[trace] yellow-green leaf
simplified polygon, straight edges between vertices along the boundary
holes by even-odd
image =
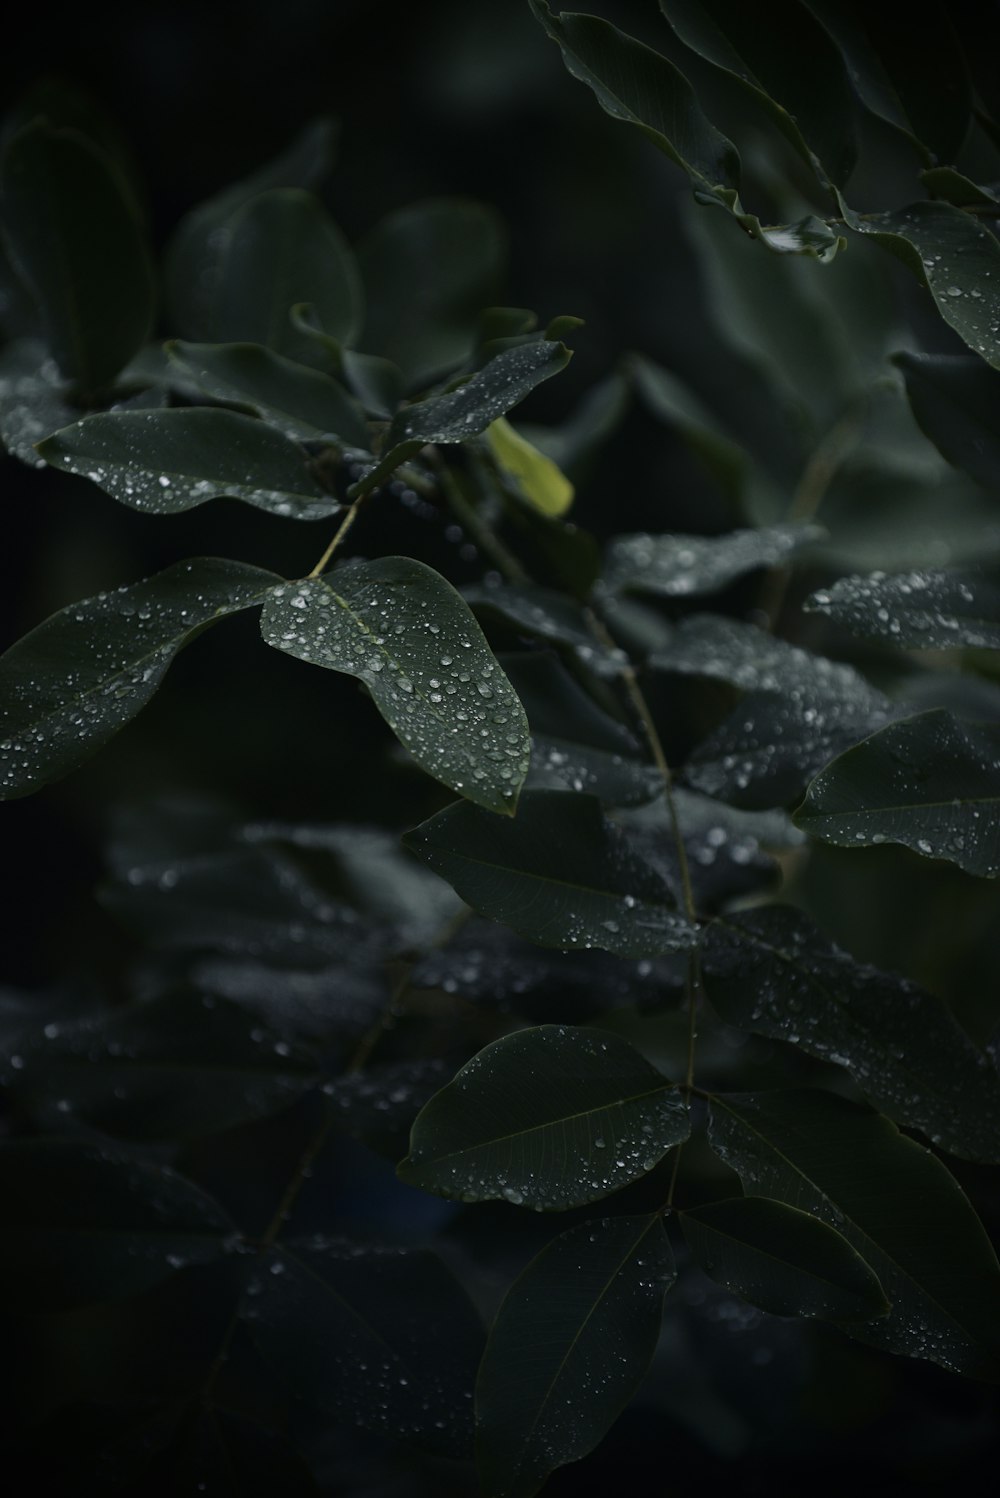
[[[519,434],[505,417],[500,417],[489,426],[486,436],[494,459],[504,474],[513,480],[522,496],[537,510],[548,517],[560,517],[568,511],[574,498],[574,487],[554,461]]]

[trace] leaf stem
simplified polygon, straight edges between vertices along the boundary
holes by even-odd
[[[530,582],[530,576],[519,560],[499,538],[466,497],[454,475],[442,466],[438,471],[441,488],[458,522],[472,537],[478,549],[490,558],[507,581],[517,585],[522,585]]]
[[[372,491],[367,491],[350,504],[332,539],[318,562],[307,575],[308,580],[316,579],[322,574],[353,525],[361,506]]]

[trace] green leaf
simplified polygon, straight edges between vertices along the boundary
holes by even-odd
[[[974,182],[960,172],[951,167],[935,167],[920,172],[921,180],[933,198],[942,198],[958,207],[968,208],[972,207],[992,209],[994,204],[1000,204],[1000,189],[995,185],[981,185]]]
[[[531,0],[531,9],[549,37],[559,45],[568,71],[591,88],[603,110],[614,118],[631,123],[687,173],[696,191],[731,209],[737,208],[740,183],[740,159],[735,147],[705,116],[686,77],[663,56],[597,17],[573,13],[554,14],[545,0]]]
[[[489,1337],[476,1388],[477,1456],[484,1489],[493,1498],[533,1498],[554,1468],[582,1458],[598,1444],[640,1385],[659,1338],[663,1297],[677,1276],[662,1220],[656,1214],[598,1219],[575,1226],[557,1237],[533,1260],[508,1292]]]
[[[993,878],[1000,872],[1000,724],[961,724],[949,711],[934,710],[891,723],[836,759],[812,781],[795,819],[809,834],[840,845],[863,846],[886,842],[901,844],[927,857],[944,859],[977,876]]]
[[[727,1024],[789,1043],[823,1060],[845,1066],[872,1102],[900,1124],[923,1131],[936,1144],[962,1157],[982,1161],[1000,1161],[1000,1078],[986,1056],[976,1048],[941,1001],[904,978],[855,961],[815,927],[805,915],[788,907],[775,906],[726,916],[709,926],[703,949],[704,986],[713,1005]]]
[[[441,1454],[465,1458],[472,1452],[471,1394],[483,1340],[482,1327],[464,1291],[439,1259],[425,1250],[367,1245],[329,1236],[285,1243],[264,1253],[248,1285],[241,1316],[269,1366],[301,1399],[327,1416]]]
[[[1000,245],[993,234],[969,214],[944,202],[917,201],[899,210],[862,216],[840,203],[846,222],[854,231],[872,236],[878,244],[903,262],[929,290],[944,321],[950,325],[964,342],[993,367],[1000,367]]]
[[[903,1136],[882,1116],[821,1090],[715,1096],[711,1103],[710,1142],[724,1161],[741,1176],[745,1188],[780,1200],[820,1218],[841,1233],[875,1272],[892,1307],[889,1316],[848,1327],[851,1334],[887,1351],[926,1358],[971,1376],[995,1378],[1000,1374],[1000,1265],[978,1218],[954,1178],[929,1151]]]
[[[262,633],[267,643],[308,662],[358,677],[365,683],[379,712],[423,769],[464,796],[491,809],[512,815],[528,768],[530,749],[527,720],[518,698],[497,663],[467,605],[445,579],[421,562],[401,557],[343,563],[330,575],[289,585],[271,593],[262,616]]]
[[[62,374],[82,392],[91,396],[105,386],[141,346],[150,328],[154,309],[153,274],[139,213],[119,169],[96,144],[72,130],[54,129],[40,119],[17,133],[7,144],[0,170],[0,213],[6,243],[19,271],[38,301],[47,343]]]
[[[523,792],[517,818],[510,822],[499,821],[471,806],[456,803],[405,835],[404,844],[445,879],[474,910],[508,926],[537,944],[564,948],[595,947],[626,957],[646,957],[693,948],[698,932],[679,914],[667,882],[630,848],[621,830],[603,817],[596,797],[545,791]]]
[[[446,1197],[467,1201],[502,1200],[540,1210],[561,1211],[599,1200],[645,1174],[690,1133],[689,1108],[675,1087],[620,1036],[574,1027],[549,1025],[508,1034],[480,1051],[424,1106],[413,1124],[409,1154],[396,1171],[402,1181]]]
[[[343,375],[353,394],[368,414],[378,419],[391,419],[403,399],[404,385],[402,374],[398,367],[389,361],[378,356],[344,350],[342,354]]]
[[[0,696],[5,704],[0,719],[0,797],[19,797],[77,767],[131,719],[153,695],[178,651],[213,621],[260,603],[277,579],[274,574],[241,563],[216,559],[200,559],[176,564],[150,579],[70,605],[38,626],[0,657]]]
[[[367,298],[367,316],[360,346],[365,352],[381,355],[400,366],[411,388],[420,388],[467,357],[476,344],[481,312],[497,302],[506,259],[506,233],[494,209],[471,200],[442,198],[413,203],[387,216],[370,231],[357,250]]]
[[[225,244],[212,311],[212,341],[258,343],[293,357],[303,342],[289,315],[296,304],[309,303],[323,331],[342,344],[354,342],[363,317],[363,292],[355,259],[343,235],[314,195],[293,187],[264,192],[243,205],[221,229]]]
[[[931,649],[967,648],[1000,649],[1000,587],[994,579],[974,572],[958,573],[930,570],[890,575],[878,572],[839,579],[832,587],[813,593],[803,604],[804,611],[824,613],[840,625],[863,637],[886,640],[901,647]]]
[[[642,758],[639,744],[626,727],[601,709],[561,664],[556,656],[548,652],[539,651],[503,657],[502,663],[525,707],[532,734],[532,757],[527,786],[532,789],[565,789],[595,794],[606,806],[640,805],[662,794],[664,781],[655,767]]]
[[[837,48],[824,30],[797,0],[776,0],[769,9],[767,26],[759,25],[759,17],[735,0],[661,0],[661,10],[675,34],[692,51],[746,89],[821,181],[843,186],[852,173],[858,155],[854,111],[847,70]]]
[[[486,437],[493,458],[503,475],[511,481],[525,500],[544,515],[555,517],[563,516],[570,508],[574,495],[573,485],[554,462],[513,428],[505,417],[500,417],[486,429]]]
[[[89,478],[120,502],[147,513],[170,514],[195,507],[211,499],[226,496],[239,499],[274,514],[305,520],[327,518],[342,507],[325,492],[310,472],[305,451],[261,420],[219,409],[184,408],[180,409],[99,413],[89,416],[40,443],[37,449],[46,462]]]
[[[368,450],[372,441],[362,414],[342,386],[330,377],[255,344],[194,344],[177,341],[165,345],[171,361],[213,399],[244,405],[291,438],[303,441],[321,441]]]
[[[48,1026],[46,1035],[22,1053],[23,1068],[14,1073],[13,1089],[17,1097],[55,1126],[61,1115],[72,1116],[113,1137],[138,1140],[178,1140],[203,1135],[287,1108],[317,1080],[318,1064],[306,1051],[288,1044],[278,1032],[270,1032],[235,1005],[191,993],[178,993],[79,1023]]]
[[[902,371],[910,404],[921,429],[951,464],[963,470],[989,490],[995,490],[1000,482],[1000,435],[997,430],[997,412],[1000,408],[1000,375],[973,356],[933,355],[904,352],[896,355],[894,361]]]
[[[797,552],[825,536],[824,530],[817,525],[785,524],[754,530],[735,530],[717,538],[692,535],[643,534],[613,537],[605,557],[604,582],[613,592],[632,592],[675,597],[717,592],[740,576],[760,568],[783,565]]]
[[[311,189],[319,186],[330,170],[338,130],[330,119],[320,119],[307,126],[285,151],[250,177],[232,185],[190,211],[180,223],[167,248],[165,269],[166,287],[172,323],[184,339],[201,340],[214,338],[213,311],[224,273],[226,255],[238,210],[266,191],[287,188]]]
[[[841,1234],[811,1214],[764,1197],[748,1196],[720,1201],[679,1214],[682,1230],[697,1264],[712,1278],[770,1314],[840,1321],[869,1321],[891,1309],[871,1268]]]
[[[739,506],[751,474],[751,460],[747,451],[689,388],[673,374],[639,354],[631,354],[627,366],[640,396],[653,414],[680,434],[718,483],[734,506]]]
[[[233,1222],[211,1197],[170,1169],[133,1159],[116,1149],[70,1140],[7,1140],[0,1148],[0,1186],[8,1218],[0,1242],[0,1280],[8,1309],[61,1310],[136,1294],[150,1288],[186,1265],[210,1263],[224,1254],[235,1231]]]
[[[498,615],[522,633],[556,643],[572,646],[578,656],[602,675],[619,675],[627,662],[626,654],[618,649],[610,650],[600,644],[588,622],[585,608],[575,600],[557,591],[530,584],[501,583],[473,584],[463,590],[465,598],[475,609]]]

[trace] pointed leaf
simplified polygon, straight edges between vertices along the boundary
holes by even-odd
[[[505,417],[500,417],[487,428],[486,437],[492,455],[500,470],[515,486],[528,503],[545,515],[556,517],[564,515],[571,507],[574,495],[573,485],[554,462],[511,426]]]
[[[92,395],[106,385],[139,348],[148,334],[154,311],[153,274],[140,216],[117,165],[95,144],[74,130],[56,129],[39,119],[18,132],[7,144],[0,172],[0,211],[6,243],[21,275],[37,299],[48,344],[61,373],[84,393]]]
[[[899,843],[927,857],[946,859],[972,874],[993,879],[1000,871],[1000,724],[961,724],[949,711],[935,710],[891,723],[836,759],[812,781],[795,819],[809,834],[840,845],[863,846],[885,842]]]
[[[806,612],[821,612],[854,633],[870,638],[884,639],[902,647],[932,649],[965,648],[1000,649],[1000,587],[994,579],[974,572],[958,573],[930,570],[890,575],[881,572],[839,579],[832,587],[812,594],[803,605]]]
[[[995,490],[1000,482],[1000,435],[997,430],[996,414],[1000,406],[1000,374],[973,355],[935,355],[904,352],[896,355],[894,361],[902,371],[910,404],[921,429],[951,464],[963,470],[988,489]]]
[[[507,925],[540,945],[560,947],[596,947],[626,957],[648,957],[692,948],[698,933],[678,912],[667,882],[630,848],[621,830],[603,818],[596,797],[545,791],[523,792],[516,820],[501,822],[470,806],[457,802],[404,836],[405,845],[445,879],[478,912]]]
[[[813,1215],[765,1197],[749,1196],[720,1201],[679,1214],[684,1235],[699,1266],[712,1278],[771,1314],[839,1321],[868,1321],[890,1310],[875,1273],[842,1235]]]
[[[525,713],[466,604],[445,579],[420,561],[391,556],[373,562],[355,561],[341,564],[331,575],[286,586],[270,595],[262,619],[262,633],[268,644],[309,662],[358,677],[365,683],[377,708],[402,743],[427,772],[478,804],[512,815],[528,767],[530,744]]]
[[[0,1186],[8,1219],[0,1239],[0,1281],[8,1307],[59,1310],[140,1293],[187,1265],[209,1263],[225,1254],[236,1229],[227,1214],[201,1189],[169,1169],[132,1159],[122,1151],[71,1140],[6,1140],[0,1149]]]
[[[769,25],[761,27],[752,13],[735,0],[661,0],[661,10],[680,41],[713,66],[738,81],[765,111],[804,161],[821,177],[842,187],[850,176],[858,156],[854,112],[847,71],[836,47],[821,25],[795,0],[777,0],[769,12]]]
[[[305,520],[327,518],[341,506],[323,490],[311,473],[303,450],[264,422],[223,409],[184,409],[103,413],[89,416],[40,443],[38,450],[47,463],[91,479],[120,502],[146,513],[167,514],[182,511],[222,496],[236,498],[275,514]]]
[[[715,1096],[711,1104],[710,1142],[725,1162],[739,1174],[746,1189],[778,1199],[820,1218],[841,1233],[875,1272],[892,1307],[888,1317],[850,1325],[851,1334],[888,1351],[927,1358],[972,1376],[1000,1376],[1000,1266],[980,1222],[954,1178],[928,1150],[900,1135],[888,1119],[822,1090],[780,1092]]]
[[[554,14],[545,0],[531,0],[531,9],[549,37],[559,45],[568,71],[592,89],[600,105],[611,117],[636,125],[658,148],[687,173],[696,191],[732,209],[737,205],[740,182],[740,158],[732,142],[717,130],[701,109],[693,89],[682,73],[663,56],[596,16],[571,13]]]
[[[821,1059],[845,1066],[874,1104],[900,1124],[921,1130],[937,1144],[964,1158],[1000,1162],[1000,1077],[939,999],[904,978],[855,961],[831,941],[802,914],[788,907],[772,906],[759,910],[727,915],[708,928],[702,955],[705,987],[712,1004],[728,1024],[789,1043]]]
[[[248,1288],[241,1315],[266,1360],[299,1397],[331,1417],[430,1451],[455,1456],[468,1456],[472,1439],[470,1396],[483,1340],[481,1324],[464,1292],[441,1261],[425,1250],[364,1245],[334,1237],[287,1242],[264,1253]]]
[[[259,603],[278,580],[274,574],[240,563],[216,559],[199,559],[177,564],[151,578],[67,607],[42,623],[0,657],[0,692],[5,706],[0,714],[0,798],[20,797],[77,767],[131,719],[153,695],[178,651],[213,621]]]
[[[506,1295],[488,1340],[476,1388],[477,1457],[484,1488],[494,1498],[533,1498],[554,1468],[582,1458],[598,1444],[635,1392],[649,1364],[659,1336],[663,1297],[676,1278],[673,1259],[661,1219],[655,1215],[596,1219],[573,1228],[557,1237],[531,1262]]]
[[[501,221],[493,208],[471,200],[441,198],[412,203],[387,216],[359,243],[358,257],[367,297],[367,318],[359,346],[368,353],[382,355],[400,367],[412,387],[420,388],[462,361],[475,347],[481,311],[496,303],[506,260],[506,235]]]
[[[628,1043],[614,1034],[562,1026],[544,1026],[507,1035],[479,1052],[423,1108],[413,1124],[409,1153],[396,1172],[404,1182],[443,1196],[468,1201],[502,1199],[539,1210],[562,1211],[600,1199],[650,1171],[669,1149],[690,1135],[689,1107],[675,1087]]]
[[[605,561],[604,582],[612,591],[645,593],[673,597],[716,592],[740,576],[760,568],[779,566],[787,562],[796,552],[822,538],[825,533],[820,526],[788,524],[755,530],[736,530],[718,538],[689,535],[643,534],[614,537],[609,544]]]
[[[176,341],[166,346],[171,362],[191,377],[199,388],[214,399],[245,405],[291,438],[306,441],[325,441],[368,450],[371,438],[362,414],[343,388],[330,377],[255,344],[195,344]]]

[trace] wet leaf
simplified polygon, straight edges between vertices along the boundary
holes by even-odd
[[[679,914],[667,882],[631,849],[621,830],[603,818],[597,798],[546,791],[523,792],[516,820],[504,822],[463,803],[453,805],[405,835],[404,844],[445,879],[478,912],[504,924],[538,944],[563,948],[596,947],[626,957],[648,957],[691,948],[697,940],[696,930]]]
[[[846,1238],[876,1274],[892,1307],[888,1317],[848,1326],[851,1334],[888,1351],[931,1360],[971,1376],[997,1377],[1000,1366],[1000,1267],[985,1232],[962,1190],[944,1167],[928,1150],[899,1134],[889,1120],[830,1093],[816,1090],[716,1096],[711,1105],[710,1142],[726,1163],[740,1175],[746,1189],[778,1199],[820,1218]]]
[[[600,644],[588,621],[585,606],[558,591],[529,584],[488,582],[465,587],[463,595],[475,609],[496,614],[524,634],[556,643],[572,646],[581,659],[594,666],[602,675],[619,674],[628,661],[623,651],[610,651]]]
[[[679,1214],[684,1235],[698,1265],[712,1278],[770,1314],[838,1321],[868,1321],[890,1310],[875,1273],[842,1235],[815,1216],[766,1197],[748,1196],[720,1201]]]
[[[51,465],[89,478],[123,504],[146,513],[172,514],[223,496],[239,499],[274,514],[305,520],[327,518],[341,506],[325,492],[310,471],[304,450],[263,421],[221,409],[185,409],[99,413],[86,417],[39,443],[38,452]]]
[[[200,559],[176,564],[152,578],[70,605],[35,628],[0,657],[0,688],[5,704],[0,720],[0,797],[20,797],[77,767],[106,742],[150,700],[177,652],[204,628],[224,616],[259,604],[278,580],[275,575],[241,563],[215,559]]]
[[[44,345],[35,339],[25,338],[7,345],[0,355],[0,439],[7,451],[24,463],[34,467],[45,466],[34,446],[47,436],[72,422],[78,413],[70,403],[67,383],[61,378],[53,360],[47,357]]]
[[[528,767],[530,746],[524,709],[499,666],[468,607],[445,579],[421,562],[400,556],[369,562],[352,560],[325,577],[290,585],[270,595],[262,619],[262,635],[269,644],[309,662],[358,677],[365,683],[377,708],[405,748],[427,772],[478,804],[512,815]]]
[[[910,404],[921,429],[949,462],[969,474],[987,489],[994,490],[1000,480],[1000,437],[997,433],[996,413],[1000,406],[1000,376],[979,358],[969,355],[935,355],[906,352],[895,355],[894,361],[902,371]]]
[[[863,637],[886,640],[902,647],[932,649],[965,648],[1000,649],[1000,587],[993,578],[973,572],[963,573],[928,570],[889,575],[882,572],[839,579],[832,587],[814,593],[803,603],[804,610],[826,614],[842,626]]]
[[[62,374],[80,391],[91,396],[109,382],[145,341],[154,313],[153,273],[139,212],[119,168],[98,145],[72,129],[54,129],[45,120],[37,120],[18,131],[6,145],[0,177],[0,209],[7,248],[38,303],[47,344]]]
[[[735,530],[717,538],[692,535],[643,534],[614,537],[609,544],[605,559],[604,582],[613,592],[632,592],[675,597],[717,592],[738,577],[760,568],[779,566],[789,561],[797,552],[825,536],[820,526],[791,524],[752,530]]]
[[[1000,870],[1000,724],[963,724],[945,710],[935,710],[891,723],[836,759],[812,781],[795,819],[809,834],[844,846],[868,846],[882,842],[899,843],[926,857],[944,859],[977,876],[994,878]]]
[[[709,926],[703,950],[704,985],[714,1007],[728,1024],[788,1043],[822,1059],[846,1067],[870,1100],[898,1123],[920,1130],[938,1145],[962,1157],[983,1161],[1000,1161],[1000,1077],[938,998],[902,977],[853,960],[797,910],[774,905],[765,909],[726,915]]]
[[[6,1140],[0,1149],[0,1186],[9,1216],[0,1241],[0,1268],[8,1307],[59,1310],[140,1293],[187,1265],[210,1263],[224,1254],[235,1229],[227,1214],[201,1189],[167,1168],[134,1160],[119,1150],[70,1140]]]
[[[304,441],[323,441],[368,450],[371,438],[362,414],[342,386],[326,375],[255,344],[194,344],[175,341],[166,345],[170,360],[212,398],[245,406],[293,439]]]
[[[483,1340],[481,1324],[462,1289],[439,1259],[425,1250],[374,1246],[326,1236],[285,1243],[263,1254],[248,1286],[241,1315],[266,1360],[299,1397],[331,1417],[430,1451],[459,1457],[470,1454],[472,1435],[472,1389]]]
[[[553,1469],[581,1458],[598,1444],[640,1385],[659,1337],[663,1297],[675,1280],[673,1258],[661,1219],[655,1215],[594,1219],[557,1236],[531,1263],[508,1292],[489,1337],[476,1388],[477,1456],[484,1489],[496,1498],[533,1498]]]
[[[544,1026],[508,1034],[479,1052],[423,1108],[413,1124],[409,1154],[396,1171],[404,1182],[446,1197],[467,1201],[502,1200],[540,1210],[561,1211],[598,1200],[648,1172],[690,1132],[689,1109],[676,1088],[629,1044],[614,1034],[563,1026]]]

